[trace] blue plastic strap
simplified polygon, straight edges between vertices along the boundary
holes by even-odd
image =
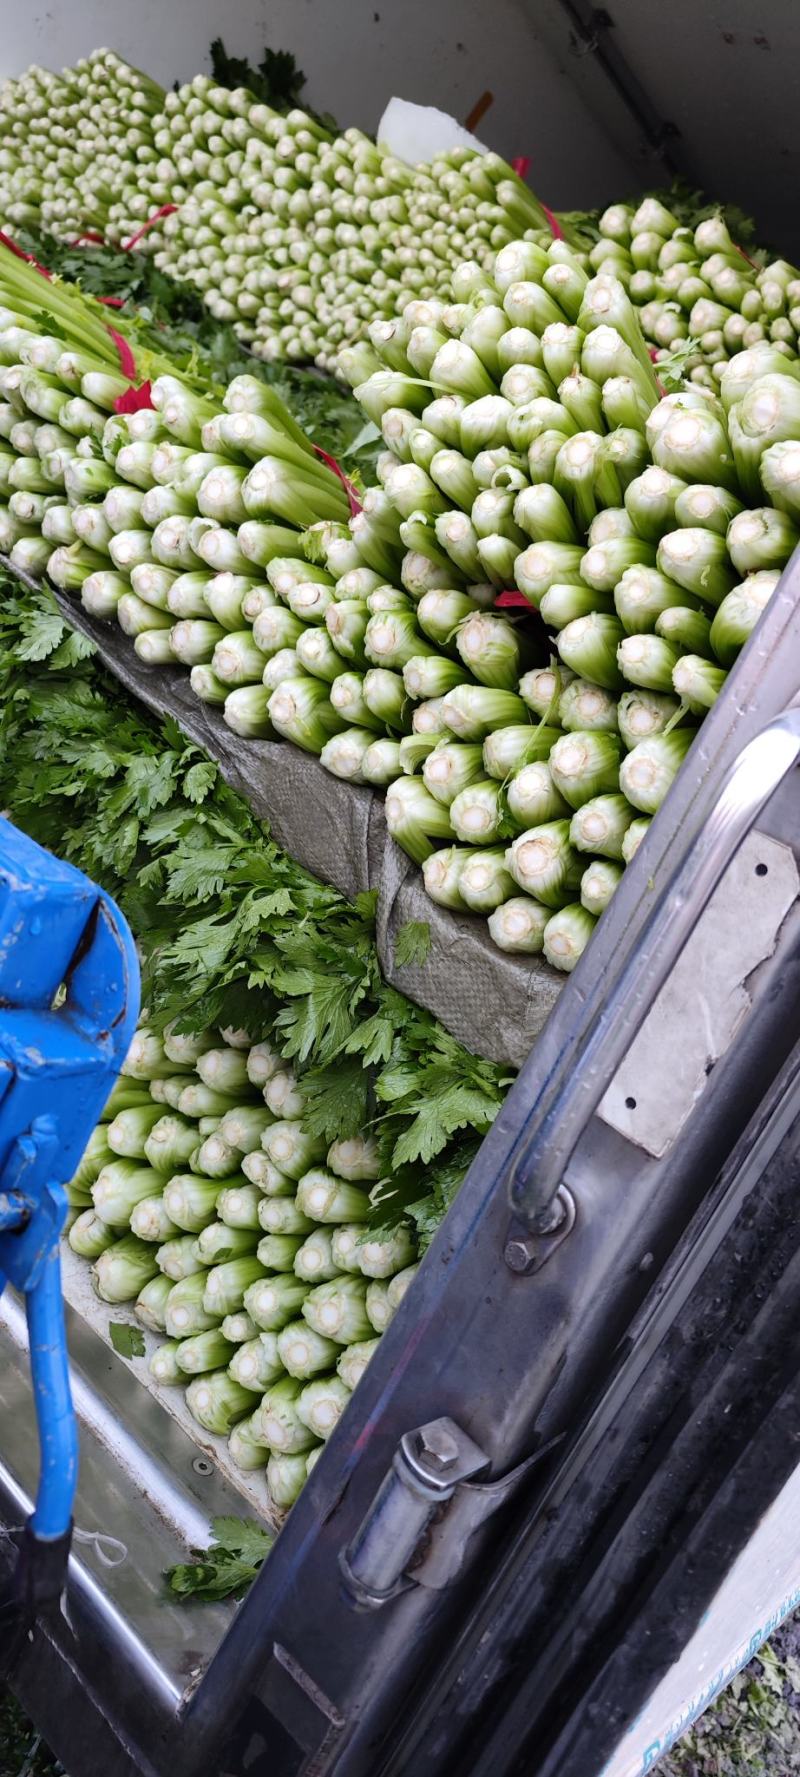
[[[77,1477],[78,1461],[77,1429],[71,1396],[58,1247],[54,1246],[49,1253],[36,1286],[26,1297],[31,1367],[41,1455],[40,1479],[35,1510],[30,1521],[31,1530],[38,1539],[49,1539],[62,1537],[70,1525]]]

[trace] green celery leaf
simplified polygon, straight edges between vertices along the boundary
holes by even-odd
[[[242,1554],[253,1560],[264,1558],[272,1544],[273,1538],[269,1531],[262,1525],[251,1519],[245,1519],[234,1516],[216,1516],[211,1521],[212,1542],[216,1547]]]
[[[423,966],[429,954],[431,945],[431,932],[429,923],[425,921],[409,920],[399,929],[395,944],[394,959],[396,967],[415,966]]]
[[[368,1076],[361,1061],[356,1057],[346,1060],[340,1059],[331,1066],[306,1072],[301,1079],[306,1100],[303,1122],[312,1134],[321,1136],[328,1142],[357,1135],[367,1121]]]
[[[25,628],[25,635],[18,649],[18,658],[23,661],[41,661],[54,652],[61,641],[66,627],[65,621],[57,610],[40,609],[33,613]]]
[[[118,1322],[110,1321],[109,1326],[109,1336],[113,1349],[119,1354],[126,1358],[140,1357],[145,1354],[145,1341],[141,1329],[131,1326],[124,1322]]]
[[[414,1118],[395,1144],[393,1152],[393,1163],[398,1166],[418,1159],[428,1161],[445,1147],[449,1136],[461,1129],[474,1128],[484,1130],[490,1126],[499,1108],[499,1104],[493,1104],[487,1095],[463,1085],[454,1085],[436,1097],[423,1101]]]
[[[218,773],[216,765],[209,761],[203,761],[192,766],[185,774],[183,780],[183,790],[192,803],[202,803],[214,787]]]
[[[208,1601],[240,1596],[251,1584],[272,1546],[273,1538],[266,1528],[254,1521],[233,1517],[217,1517],[211,1520],[211,1544],[207,1550],[193,1552],[197,1558],[194,1563],[183,1563],[168,1569],[164,1576],[170,1588],[179,1598],[194,1597]]]

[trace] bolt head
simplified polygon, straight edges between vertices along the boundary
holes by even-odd
[[[512,1271],[519,1274],[524,1274],[530,1271],[535,1264],[537,1255],[537,1244],[534,1236],[513,1238],[507,1242],[504,1255],[506,1265]]]
[[[426,1466],[437,1472],[445,1472],[455,1464],[459,1451],[457,1440],[442,1422],[435,1422],[421,1431],[419,1438],[419,1456]]]

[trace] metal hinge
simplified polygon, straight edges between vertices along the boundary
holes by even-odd
[[[340,1566],[347,1589],[360,1607],[376,1609],[415,1583],[407,1571],[421,1547],[434,1518],[451,1499],[460,1484],[484,1472],[490,1464],[487,1455],[451,1418],[443,1417],[403,1434],[394,1456],[392,1464],[350,1546],[340,1554]]]
[[[510,1497],[559,1439],[551,1442],[499,1480],[481,1483],[476,1480],[489,1466],[489,1458],[451,1418],[443,1417],[403,1435],[393,1462],[351,1544],[340,1556],[340,1566],[348,1592],[361,1608],[377,1609],[414,1585],[440,1591],[456,1578],[466,1559],[469,1538]]]

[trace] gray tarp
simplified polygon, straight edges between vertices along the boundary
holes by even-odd
[[[452,914],[428,900],[419,872],[387,833],[381,796],[366,788],[346,784],[329,775],[317,760],[289,744],[241,739],[228,728],[217,709],[195,698],[185,669],[150,669],[139,660],[132,643],[119,629],[89,617],[71,598],[55,593],[60,607],[68,619],[96,642],[101,659],[120,680],[154,711],[174,715],[183,730],[216,760],[227,782],[244,796],[256,815],[265,820],[278,843],[298,862],[351,897],[367,889],[378,889],[377,938],[383,974],[400,990],[436,1014],[453,1035],[486,1058],[521,1065],[556,1000],[563,978],[538,958],[511,958],[494,947],[483,919]],[[394,968],[396,932],[408,920],[428,921],[432,944],[425,964]]]

